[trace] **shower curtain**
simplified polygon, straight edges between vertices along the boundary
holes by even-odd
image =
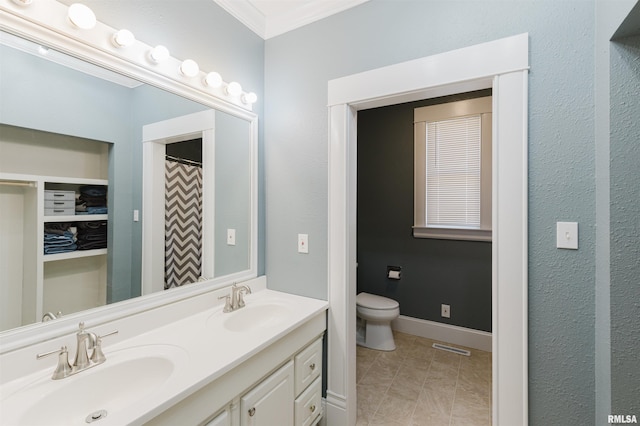
[[[196,282],[201,275],[202,218],[202,168],[196,165],[182,163],[166,158],[165,167],[165,289],[181,286],[188,283]]]

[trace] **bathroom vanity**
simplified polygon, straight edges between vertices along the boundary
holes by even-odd
[[[38,360],[35,355],[68,346],[70,359],[75,356],[75,333],[3,354],[1,358],[0,423],[16,425],[80,425],[92,420],[100,425],[230,425],[314,425],[321,419],[323,337],[326,327],[327,302],[274,291],[266,289],[266,277],[260,277],[245,283],[253,290],[245,298],[246,306],[231,312],[223,312],[223,300],[231,289],[227,287],[118,320],[94,326],[86,323],[86,330],[102,337],[117,330],[117,334],[106,337],[103,342],[104,363],[60,380],[51,379],[58,359],[54,356]]]

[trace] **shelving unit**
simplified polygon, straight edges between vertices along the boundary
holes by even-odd
[[[107,261],[108,249],[78,250],[62,253],[44,254],[44,229],[46,223],[108,221],[108,214],[45,215],[45,189],[56,188],[64,188],[76,191],[83,185],[109,186],[106,179],[92,179],[5,173],[0,173],[0,182],[3,186],[17,189],[5,190],[0,195],[20,200],[19,205],[13,212],[3,210],[3,229],[8,230],[15,227],[10,244],[21,245],[21,254],[16,250],[8,281],[14,288],[13,293],[21,295],[22,303],[20,309],[16,308],[13,313],[7,315],[11,319],[3,318],[3,329],[7,326],[13,327],[41,321],[43,313],[61,311],[65,314],[104,305],[106,301]]]

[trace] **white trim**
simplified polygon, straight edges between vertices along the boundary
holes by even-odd
[[[279,35],[364,3],[370,0],[353,0],[325,1],[321,0],[301,2],[289,2],[286,7],[278,10],[260,10],[251,0],[213,0],[220,6],[255,33],[265,40]]]
[[[329,127],[328,295],[329,293],[327,424],[354,425],[356,417],[355,364],[355,258],[356,228],[355,211],[357,162],[356,155],[357,136],[356,132],[357,110],[462,92],[470,89],[493,88],[493,257],[492,351],[493,355],[493,424],[528,424],[528,316],[527,287],[528,283],[527,224],[527,133],[528,33],[502,39],[341,78],[328,82]],[[344,407],[333,403],[330,395],[340,395],[344,400]]]
[[[431,321],[401,315],[395,320],[391,324],[393,330],[438,341],[467,347],[489,352],[492,352],[492,334],[488,332]]]

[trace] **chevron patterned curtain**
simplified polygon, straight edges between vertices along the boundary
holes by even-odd
[[[196,282],[201,275],[202,218],[202,168],[194,165],[185,164],[167,159],[165,163],[166,167],[165,176],[165,289],[181,286],[185,284]]]

